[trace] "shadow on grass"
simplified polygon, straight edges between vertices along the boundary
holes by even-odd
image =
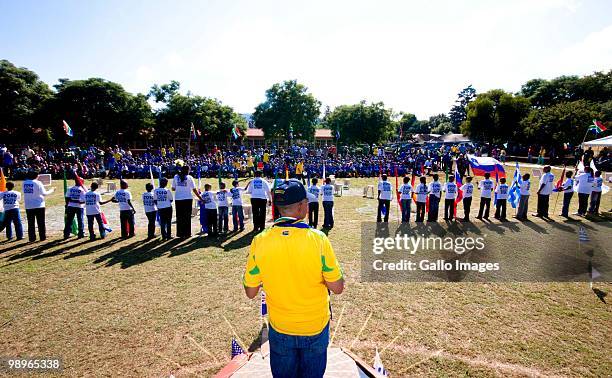
[[[34,247],[20,253],[13,255],[8,258],[9,261],[35,256],[41,253],[46,250],[62,244],[64,242],[61,240],[48,240],[39,244]],[[0,254],[6,250],[10,250],[9,248],[1,251],[0,250]],[[12,248],[19,247],[17,245]]]
[[[144,240],[138,240],[105,254],[100,256],[94,260],[94,264],[104,264],[104,266],[109,267],[119,264],[123,269],[149,261],[162,256],[182,241],[179,239],[173,239],[169,241],[161,242],[158,239]],[[117,239],[119,242],[121,239]]]

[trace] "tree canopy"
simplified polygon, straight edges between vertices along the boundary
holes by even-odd
[[[305,140],[312,140],[314,136],[315,127],[318,121],[321,103],[312,95],[304,85],[300,84],[296,80],[292,80],[275,84],[266,91],[266,101],[258,105],[255,110],[253,117],[256,127],[263,128],[266,139],[279,138],[290,140],[294,138]]]
[[[368,106],[364,100],[359,103],[352,105],[342,105],[335,108],[324,120],[324,124],[331,129],[335,136],[339,131],[341,143],[362,143],[373,144],[381,142],[395,134],[394,125],[391,118],[392,110],[385,108],[383,102],[373,103]]]

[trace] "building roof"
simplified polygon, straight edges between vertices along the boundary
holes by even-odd
[[[331,129],[316,129],[315,132],[315,139],[333,139],[332,133]]]
[[[315,129],[315,139],[324,140],[329,139],[329,140],[333,139],[332,132],[330,129]],[[264,138],[264,131],[259,128],[248,128],[246,131],[246,138]]]
[[[264,137],[264,133],[262,129],[258,128],[248,128],[246,131],[246,138],[262,138]]]

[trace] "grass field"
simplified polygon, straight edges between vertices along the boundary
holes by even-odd
[[[260,327],[259,300],[248,300],[243,293],[241,277],[252,234],[247,232],[216,240],[197,237],[166,242],[145,240],[141,226],[136,238],[121,241],[115,231],[105,240],[93,242],[73,239],[61,243],[58,225],[53,225],[50,240],[34,244],[0,242],[0,356],[55,356],[63,358],[65,376],[168,376],[170,372],[180,376],[211,376],[229,361],[232,332],[222,317],[228,318],[244,345],[256,349]],[[366,283],[360,281],[360,222],[374,220],[375,201],[355,195],[336,199],[336,225],[329,235],[348,280],[345,293],[332,298],[335,317],[331,330],[344,312],[333,343],[350,349],[370,362],[376,347],[383,350],[382,359],[392,376],[609,376],[612,369],[610,342],[612,331],[611,306],[600,301],[586,283]],[[475,222],[478,227],[500,230],[515,239],[517,247],[528,248],[532,242],[515,221],[504,224],[495,221],[491,224]],[[50,198],[48,212],[61,216],[61,186],[59,182],[58,192]],[[140,211],[139,195],[146,180],[131,180],[130,184]],[[545,232],[566,221],[554,215],[555,223],[533,220]],[[604,235],[610,231],[610,222],[599,218],[595,230]],[[352,185],[359,188],[376,180],[354,179]],[[596,283],[596,287],[606,292],[612,291],[611,283]],[[602,201],[601,209],[610,209],[612,202],[608,194]],[[371,312],[371,317],[359,338],[355,338]],[[590,220],[578,218],[574,221],[594,225]],[[392,219],[396,223],[396,211],[392,206]],[[533,198],[529,208],[536,209]]]

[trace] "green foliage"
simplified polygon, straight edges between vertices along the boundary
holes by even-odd
[[[529,99],[535,108],[543,108],[566,102],[576,101],[581,99],[593,102],[603,102],[612,99],[612,70],[606,73],[598,72],[584,77],[572,76],[563,76],[550,80],[537,79],[531,80],[523,85],[519,94]]]
[[[160,86],[154,86],[151,90],[150,95],[164,100],[165,106],[156,112],[157,135],[164,140],[170,140],[178,137],[189,138],[192,122],[196,130],[200,132],[202,141],[226,141],[230,138],[232,128],[237,125],[244,132],[246,128],[246,121],[230,107],[215,99],[198,96],[178,94],[179,82],[174,82]]]
[[[325,125],[331,129],[334,135],[340,130],[341,140],[344,143],[364,143],[371,144],[378,143],[392,136],[395,132],[391,118],[392,111],[385,108],[382,102],[367,105],[364,100],[359,103],[354,105],[341,105],[336,108],[325,118]],[[401,118],[408,120],[410,115],[405,115]]]
[[[43,103],[47,100],[52,97],[52,92],[48,86],[43,82],[39,78],[35,73],[25,68],[19,68],[15,66],[7,60],[0,60],[0,133],[3,135],[11,135],[13,141],[20,142],[28,142],[32,140],[33,136],[34,121]]]
[[[92,78],[84,80],[76,80],[60,79],[58,84],[54,86],[57,92],[44,106],[40,120],[51,127],[55,139],[62,141],[68,139],[62,127],[62,120],[67,120],[75,134],[74,138],[69,138],[79,143],[116,143],[143,138],[152,133],[153,121],[151,109],[144,95],[140,94],[135,96],[125,91],[121,85],[99,78]]]
[[[524,129],[526,140],[531,141],[546,141],[552,145],[559,146],[567,142],[575,145],[581,143],[584,136],[589,126],[591,125],[594,118],[601,118],[604,107],[596,103],[590,102],[583,100],[578,100],[571,102],[564,102],[540,109],[533,109],[526,118],[522,120],[521,125]]]
[[[461,128],[462,133],[471,136],[474,140],[499,144],[515,139],[516,133],[520,133],[519,124],[522,119],[528,114],[530,107],[529,101],[521,96],[517,96],[507,93],[500,89],[496,89],[483,94],[478,95],[476,99],[467,106],[467,118]]]
[[[262,128],[267,139],[280,138],[291,140],[291,137],[304,140],[313,140],[315,127],[318,121],[321,103],[311,94],[307,92],[307,88],[303,84],[299,84],[294,80],[274,84],[271,88],[266,91],[266,101],[257,106],[253,115],[254,122],[257,127]]]

